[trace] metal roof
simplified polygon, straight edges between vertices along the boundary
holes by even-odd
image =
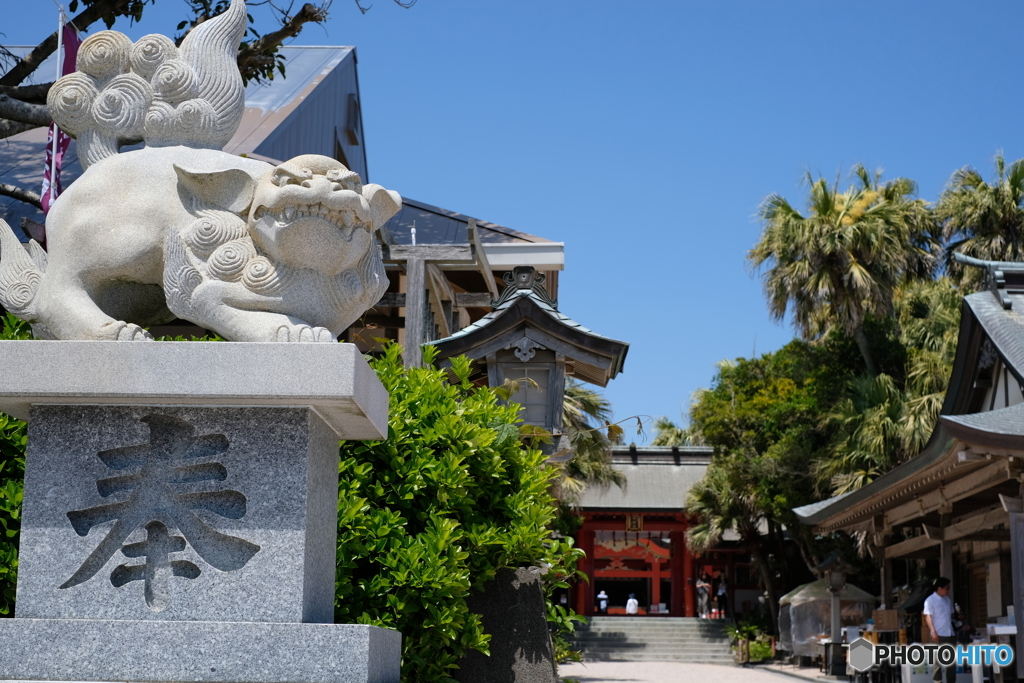
[[[607,488],[588,487],[584,492],[579,505],[583,510],[635,510],[680,512],[684,510],[686,498],[691,488],[704,476],[711,459],[712,449],[701,447],[684,448],[662,447],[634,447],[613,449],[613,468],[626,475],[627,483],[623,489],[613,485]]]
[[[478,220],[462,214],[404,197],[402,209],[385,224],[397,244],[412,244],[412,228],[416,229],[416,244],[466,244],[467,240],[469,220],[474,220],[478,229],[481,241],[487,243],[534,243],[557,244],[547,239],[485,221]]]

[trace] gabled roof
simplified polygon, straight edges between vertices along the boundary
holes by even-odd
[[[1024,293],[1002,289],[969,294],[964,298],[956,355],[949,385],[940,414],[940,421],[921,453],[898,466],[859,490],[793,509],[802,522],[826,530],[849,527],[861,523],[880,510],[913,498],[923,490],[943,485],[982,467],[986,462],[959,461],[957,443],[1004,448],[1024,448],[1024,430],[1017,426],[1024,415],[1024,408],[1020,405],[985,412],[983,401],[990,386],[979,379],[979,373],[993,368],[999,360],[1020,384],[1024,382]]]
[[[438,361],[462,354],[476,360],[506,347],[523,336],[528,337],[539,346],[560,352],[575,362],[573,372],[566,373],[603,387],[621,371],[629,345],[594,333],[557,310],[557,302],[550,301],[541,287],[524,288],[510,283],[501,298],[487,315],[445,339],[428,342],[439,351]]]

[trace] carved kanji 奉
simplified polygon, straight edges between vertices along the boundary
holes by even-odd
[[[145,580],[146,603],[157,612],[168,604],[168,580],[171,575],[194,580],[200,573],[199,566],[184,560],[170,560],[170,553],[183,551],[188,543],[204,561],[223,572],[241,569],[261,548],[241,538],[218,532],[203,521],[194,511],[206,510],[228,519],[240,519],[246,514],[246,497],[238,491],[227,490],[178,493],[176,486],[200,482],[223,481],[227,475],[227,469],[219,462],[189,463],[196,460],[222,454],[230,445],[223,434],[195,435],[195,427],[183,420],[159,414],[151,414],[141,418],[150,428],[150,443],[98,452],[98,457],[112,470],[130,470],[130,473],[98,480],[96,489],[103,498],[130,490],[127,500],[69,512],[67,516],[78,535],[85,537],[94,526],[116,519],[106,535],[77,571],[60,588],[69,588],[89,580],[120,550],[127,558],[144,557],[144,564],[118,566],[111,574],[112,585],[119,586],[137,579]],[[147,530],[147,541],[124,545],[129,536],[142,526]],[[165,522],[177,528],[183,536],[170,536]]]

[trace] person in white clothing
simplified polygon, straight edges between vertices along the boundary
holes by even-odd
[[[630,593],[626,605],[626,614],[634,615],[638,613],[638,602],[634,594]]]
[[[953,603],[949,595],[951,584],[950,579],[940,576],[934,583],[935,590],[924,602],[923,614],[933,642],[941,643],[956,644],[956,638],[952,625]],[[946,672],[945,679],[947,683],[955,683],[955,667],[941,667],[936,664],[932,677],[933,681],[942,681],[942,671]]]
[[[597,594],[598,606],[598,611],[603,614],[607,612],[608,605],[608,601],[609,597],[603,589]]]

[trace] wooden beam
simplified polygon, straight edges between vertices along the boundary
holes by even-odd
[[[457,307],[473,307],[490,308],[492,298],[490,294],[484,293],[472,293],[454,292],[455,297],[454,302]],[[405,293],[387,292],[375,306],[380,307],[404,307],[406,299]]]
[[[410,258],[406,264],[406,275],[407,285],[405,313],[405,336],[403,354],[406,367],[418,367],[422,365],[422,354],[420,346],[427,341],[427,322],[425,318],[427,312],[425,270],[425,261],[418,258]]]
[[[436,264],[430,263],[427,266],[427,271],[433,283],[439,290],[439,298],[448,301],[455,301],[456,296],[449,281],[439,267]]]
[[[886,547],[885,550],[885,557],[890,559],[904,556],[930,547],[939,545],[940,541],[931,539],[924,535],[920,535]]]
[[[987,541],[994,541],[1003,542],[1011,540],[1010,529],[990,529],[973,533],[967,538],[961,540],[982,542]]]
[[[450,301],[455,298],[451,288],[437,266],[431,263],[426,263],[426,269],[428,289],[427,293],[431,308],[434,313],[434,319],[439,329],[441,338],[447,338],[452,334],[450,314],[446,310],[442,300],[446,298]]]
[[[950,482],[948,485],[931,490],[914,499],[890,509],[885,513],[887,523],[891,527],[899,526],[938,511],[952,503],[1004,482],[1010,479],[1015,479],[1020,471],[1019,461],[1001,459],[993,463]]]
[[[394,245],[382,244],[382,259],[387,262],[398,262],[416,260],[436,262],[464,262],[475,263],[472,247],[468,245],[430,244],[418,245]]]
[[[491,308],[492,296],[487,293],[456,293],[455,298],[455,304],[460,307],[468,307]]]
[[[478,265],[492,299],[496,300],[500,297],[491,267],[489,263],[478,232],[475,220],[471,218],[468,223],[468,230],[470,242],[474,249]]]
[[[1009,519],[1005,510],[1000,506],[993,506],[949,526],[942,528],[926,525],[922,525],[926,536],[930,539],[937,541],[950,542],[965,538],[973,539],[978,532],[989,530],[998,525],[1007,523]]]
[[[974,452],[969,449],[958,451],[958,462],[964,463],[965,462],[985,460],[985,456]]]
[[[365,314],[352,325],[354,326],[375,327],[389,329],[401,329],[405,327],[405,319],[399,316],[392,316],[369,314]]]

